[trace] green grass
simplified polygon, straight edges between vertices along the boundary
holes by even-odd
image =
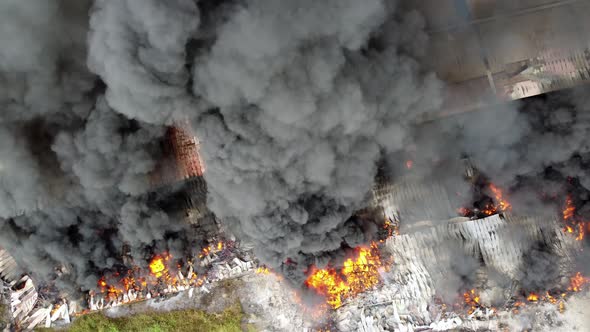
[[[95,313],[89,314],[79,317],[70,325],[65,329],[60,331],[75,332],[87,332],[91,331],[102,332],[179,332],[242,332],[241,322],[244,315],[241,307],[238,303],[217,314],[209,314],[202,311],[192,310],[185,310],[166,312],[159,312],[143,313],[125,317],[117,318],[109,318],[100,313]],[[48,332],[53,331],[59,331],[52,329],[39,329],[38,331]],[[249,326],[247,329],[251,330]]]
[[[0,303],[0,330],[5,328],[9,323],[9,321],[5,321],[5,318],[9,318],[10,313],[8,312],[9,310],[8,306],[4,305],[5,304]]]

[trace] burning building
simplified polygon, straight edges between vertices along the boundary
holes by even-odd
[[[203,177],[204,165],[199,152],[199,142],[189,123],[185,121],[168,128],[162,143],[164,154],[152,174],[150,179],[153,189],[150,194],[156,202],[166,210],[185,215],[187,223],[198,225],[212,224],[214,217],[206,208],[207,186]]]
[[[193,178],[202,177],[204,172],[204,167],[202,159],[199,153],[199,142],[188,122],[179,122],[177,125],[170,127],[166,130],[163,146],[164,154],[163,158],[152,174],[151,184],[155,188],[180,182]]]
[[[584,31],[588,28],[579,16],[588,11],[588,4],[584,1],[467,1],[426,1],[407,2],[406,5],[423,13],[428,24],[433,56],[427,58],[428,65],[450,84],[450,98],[439,114],[456,113],[477,109],[491,103],[525,98],[589,83],[590,56]],[[438,116],[434,112],[429,118]]]
[[[281,288],[296,287],[291,303],[309,305],[340,330],[480,329],[484,325],[502,329],[501,314],[522,310],[523,303],[549,302],[560,310],[569,295],[583,289],[588,280],[578,264],[586,245],[588,181],[584,174],[588,167],[587,128],[582,97],[568,91],[571,104],[554,108],[549,93],[588,83],[590,66],[585,16],[590,10],[587,1],[340,1],[167,1],[161,5],[154,2],[60,0],[40,7],[13,2],[0,19],[16,24],[0,53],[0,107],[0,151],[4,159],[0,164],[0,243],[12,253],[0,252],[0,275],[9,288],[13,323],[23,328],[66,322],[78,314],[175,293],[208,293],[211,282],[258,273],[284,279]],[[551,110],[529,118],[509,101],[537,96],[522,103],[533,110],[540,104]],[[528,199],[551,209],[556,202],[566,207],[555,216],[536,208]],[[24,42],[11,36],[23,28]]]
[[[6,305],[11,308],[13,328],[29,330],[37,326],[49,326],[70,323],[72,317],[91,311],[106,309],[129,303],[148,300],[153,297],[190,290],[191,295],[195,289],[206,292],[208,283],[225,278],[234,278],[255,268],[255,260],[232,239],[230,234],[225,234],[214,214],[208,210],[206,204],[207,192],[206,183],[203,178],[204,167],[199,152],[199,144],[188,123],[183,122],[176,126],[168,128],[162,142],[163,157],[150,175],[151,188],[145,195],[147,203],[164,211],[169,215],[185,221],[201,248],[183,257],[174,257],[168,252],[156,253],[147,259],[147,266],[131,254],[128,246],[124,245],[120,253],[123,264],[104,271],[95,288],[81,298],[77,294],[60,292],[50,283],[35,281],[24,272],[8,252],[0,248],[0,276],[10,290]],[[56,267],[57,273],[68,273]]]

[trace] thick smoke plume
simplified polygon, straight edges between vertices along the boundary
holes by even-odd
[[[185,225],[146,203],[145,193],[150,190],[149,175],[161,155],[158,144],[166,126],[180,120],[191,119],[204,146],[210,207],[241,240],[252,243],[263,262],[277,267],[288,258],[302,264],[323,264],[343,247],[351,247],[367,241],[366,227],[350,216],[365,205],[382,155],[403,149],[412,121],[422,112],[440,106],[442,85],[432,74],[422,73],[416,59],[425,48],[424,22],[417,13],[399,14],[392,3],[381,1],[294,1],[199,2],[191,0],[159,1],[63,1],[2,2],[1,100],[2,174],[0,213],[2,219],[2,243],[27,267],[45,279],[60,265],[68,270],[67,283],[92,288],[97,272],[119,263],[120,247],[127,243],[136,254],[154,245],[173,250],[185,250],[191,241],[178,235]]]
[[[416,14],[400,15],[389,5],[377,0],[368,2],[348,1],[251,1],[235,10],[220,27],[210,52],[196,58],[193,91],[218,107],[213,111],[201,114],[194,122],[204,143],[204,156],[208,166],[206,177],[210,187],[210,206],[241,239],[254,242],[259,258],[276,268],[288,258],[304,267],[311,263],[322,265],[344,246],[352,247],[368,240],[357,221],[348,217],[363,206],[374,182],[378,162],[384,154],[403,149],[411,123],[420,113],[438,107],[441,102],[441,83],[432,75],[422,74],[418,64],[410,55],[424,45],[416,45],[424,36],[421,30],[423,23]],[[408,41],[410,35],[419,38]]]
[[[277,269],[286,261],[296,262],[300,273],[311,264],[322,265],[343,254],[343,249],[371,240],[371,228],[352,215],[366,205],[380,163],[387,159],[392,166],[405,151],[411,150],[425,174],[441,173],[432,169],[433,161],[456,160],[466,154],[499,185],[522,186],[521,176],[540,172],[551,163],[565,176],[577,176],[586,188],[590,183],[584,171],[589,150],[585,140],[588,127],[570,107],[556,107],[553,98],[527,107],[551,110],[533,121],[514,109],[488,110],[427,125],[415,124],[422,114],[441,108],[445,88],[435,75],[424,71],[420,63],[429,48],[424,21],[418,13],[399,11],[396,1],[298,0],[197,1],[193,0],[87,0],[26,1],[8,0],[0,2],[0,231],[0,243],[40,279],[51,279],[58,267],[67,272],[59,280],[66,287],[88,289],[95,286],[100,271],[121,264],[121,248],[127,244],[138,262],[155,250],[188,251],[198,240],[184,223],[149,202],[146,193],[151,190],[149,175],[163,156],[159,145],[167,125],[188,119],[202,142],[208,188],[208,206],[240,240],[253,244],[258,258]],[[587,104],[582,95],[573,97],[579,108]]]
[[[138,264],[142,264],[150,249],[180,252],[187,250],[192,241],[184,226],[148,202],[145,195],[150,188],[149,175],[161,156],[159,143],[164,133],[164,124],[173,120],[174,110],[187,111],[181,107],[174,107],[168,100],[188,105],[182,98],[188,72],[183,69],[185,36],[191,32],[170,33],[169,19],[185,29],[194,29],[198,24],[198,13],[193,3],[188,2],[195,10],[186,12],[181,1],[177,3],[193,26],[178,21],[178,9],[169,2],[164,7],[157,2],[131,1],[99,2],[65,1],[3,1],[0,5],[0,39],[3,43],[0,55],[0,208],[0,245],[10,251],[23,266],[41,280],[51,280],[59,273],[58,285],[72,289],[92,289],[103,270],[120,264],[124,243],[134,253]],[[130,13],[140,16],[131,24]],[[126,15],[125,23],[119,15]]]

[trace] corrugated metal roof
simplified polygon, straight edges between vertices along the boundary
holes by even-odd
[[[449,83],[448,101],[443,109],[434,111],[424,118],[428,119],[478,108],[492,103],[518,99],[576,86],[590,82],[590,22],[586,19],[590,14],[590,1],[582,0],[424,0],[403,2],[408,7],[417,9],[425,16],[432,45],[424,61],[426,66],[437,73],[439,77]]]
[[[495,215],[484,219],[451,221],[389,238],[386,243],[386,248],[395,258],[394,281],[404,286],[401,291],[401,298],[409,302],[422,300],[427,303],[434,294],[435,284],[453,275],[453,266],[463,262],[460,256],[471,257],[478,265],[472,267],[483,273],[481,277],[486,278],[485,271],[493,271],[501,274],[510,280],[517,281],[521,279],[527,253],[532,248],[534,243],[541,243],[549,248],[552,258],[563,275],[570,275],[574,270],[573,253],[580,249],[580,244],[571,237],[564,236],[559,223],[555,218],[536,217],[504,216]]]

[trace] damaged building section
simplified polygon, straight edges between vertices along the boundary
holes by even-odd
[[[336,311],[334,315],[335,326],[342,331],[454,331],[458,329],[465,331],[503,331],[503,327],[518,319],[519,306],[532,302],[527,298],[531,289],[542,294],[547,290],[536,288],[529,274],[532,270],[541,275],[538,285],[552,284],[555,288],[565,290],[571,285],[570,277],[575,275],[574,257],[581,247],[580,243],[563,232],[561,225],[556,219],[549,218],[517,217],[509,215],[496,215],[483,219],[456,218],[445,222],[437,222],[409,233],[395,236],[387,240],[384,251],[396,258],[389,272],[383,272],[383,283],[374,290],[361,294]],[[534,266],[536,262],[530,261],[532,247],[547,253],[552,265]],[[467,301],[459,294],[473,295],[476,301]],[[521,280],[529,280],[527,285],[520,284]],[[552,308],[555,313],[559,310],[559,305]],[[553,296],[559,299],[561,294]]]
[[[270,0],[216,1],[50,0],[0,2],[0,190],[0,331],[27,331],[44,327],[62,328],[91,311],[117,317],[143,312],[198,308],[212,313],[239,302],[245,314],[243,324],[264,331],[362,331],[579,331],[590,325],[574,316],[589,307],[590,161],[590,90],[583,89],[590,81],[589,0]]]
[[[408,7],[420,11],[428,22],[432,56],[426,59],[428,67],[439,74],[442,79],[449,83],[449,96],[443,109],[427,115],[425,119],[433,119],[441,116],[475,110],[490,104],[520,99],[590,83],[590,50],[585,32],[589,28],[583,17],[590,12],[590,4],[584,0],[538,1],[424,0],[403,3]]]
[[[85,298],[80,300],[64,297],[58,300],[50,298],[44,298],[44,294],[40,295],[32,279],[25,275],[8,286],[8,280],[4,279],[6,297],[0,297],[9,310],[10,317],[6,324],[5,328],[12,326],[18,330],[28,331],[38,327],[58,327],[69,323],[79,315],[98,310],[104,310],[156,299],[160,302],[181,293],[190,298],[199,294],[207,294],[220,282],[230,279],[242,278],[248,274],[253,274],[258,264],[248,252],[244,252],[232,242],[218,242],[214,245],[204,248],[198,257],[194,257],[193,262],[182,268],[174,265],[176,261],[164,260],[160,262],[152,262],[150,269],[151,277],[143,278],[145,282],[135,284],[135,280],[123,279],[120,284],[107,282],[106,278],[100,280],[96,291],[89,292]]]
[[[584,245],[579,236],[571,236],[571,229],[564,227],[564,222],[571,210],[564,210],[564,217],[560,215],[521,216],[513,212],[505,194],[498,187],[490,191],[497,206],[489,217],[482,218],[457,216],[462,210],[456,208],[465,202],[450,193],[458,188],[451,185],[429,181],[410,175],[395,183],[382,178],[373,191],[373,206],[381,211],[386,219],[399,226],[400,233],[394,234],[386,240],[381,253],[395,257],[391,267],[382,271],[382,284],[349,300],[333,314],[334,327],[343,331],[504,331],[508,328],[554,327],[563,326],[566,318],[562,315],[570,300],[576,303],[587,303],[589,292],[577,293],[583,289],[577,285],[590,282],[578,272],[577,260],[582,254]],[[464,178],[476,185],[479,172],[469,160],[465,160]],[[574,320],[570,327],[586,323]],[[456,216],[443,221],[440,216]],[[544,312],[540,317],[536,310]],[[412,211],[424,207],[423,211]]]
[[[162,143],[163,156],[150,176],[150,181],[153,188],[149,194],[152,202],[154,201],[168,211],[179,211],[186,216],[186,221],[191,224],[198,224],[201,219],[213,217],[206,207],[207,185],[203,177],[204,171],[204,165],[200,153],[200,143],[195,135],[191,126],[186,120],[168,128]]]
[[[215,216],[206,207],[207,188],[203,176],[204,169],[199,153],[199,144],[188,123],[181,123],[176,126],[169,128],[163,142],[165,156],[150,176],[153,189],[145,195],[149,203],[186,222],[203,243],[210,243],[196,251],[193,257],[172,258],[168,253],[155,255],[151,260],[148,268],[141,269],[135,265],[132,257],[124,247],[122,251],[123,261],[130,265],[125,273],[118,272],[100,279],[95,290],[90,291],[86,296],[79,298],[71,294],[57,292],[51,284],[35,283],[33,279],[26,275],[7,251],[0,248],[0,274],[7,296],[2,300],[6,302],[10,318],[5,326],[27,331],[37,327],[61,326],[69,323],[77,316],[84,313],[116,307],[182,292],[186,292],[190,297],[194,293],[208,293],[210,284],[223,280],[238,278],[258,267],[258,263],[249,251],[240,247],[238,243],[230,237],[226,239],[222,228]]]

